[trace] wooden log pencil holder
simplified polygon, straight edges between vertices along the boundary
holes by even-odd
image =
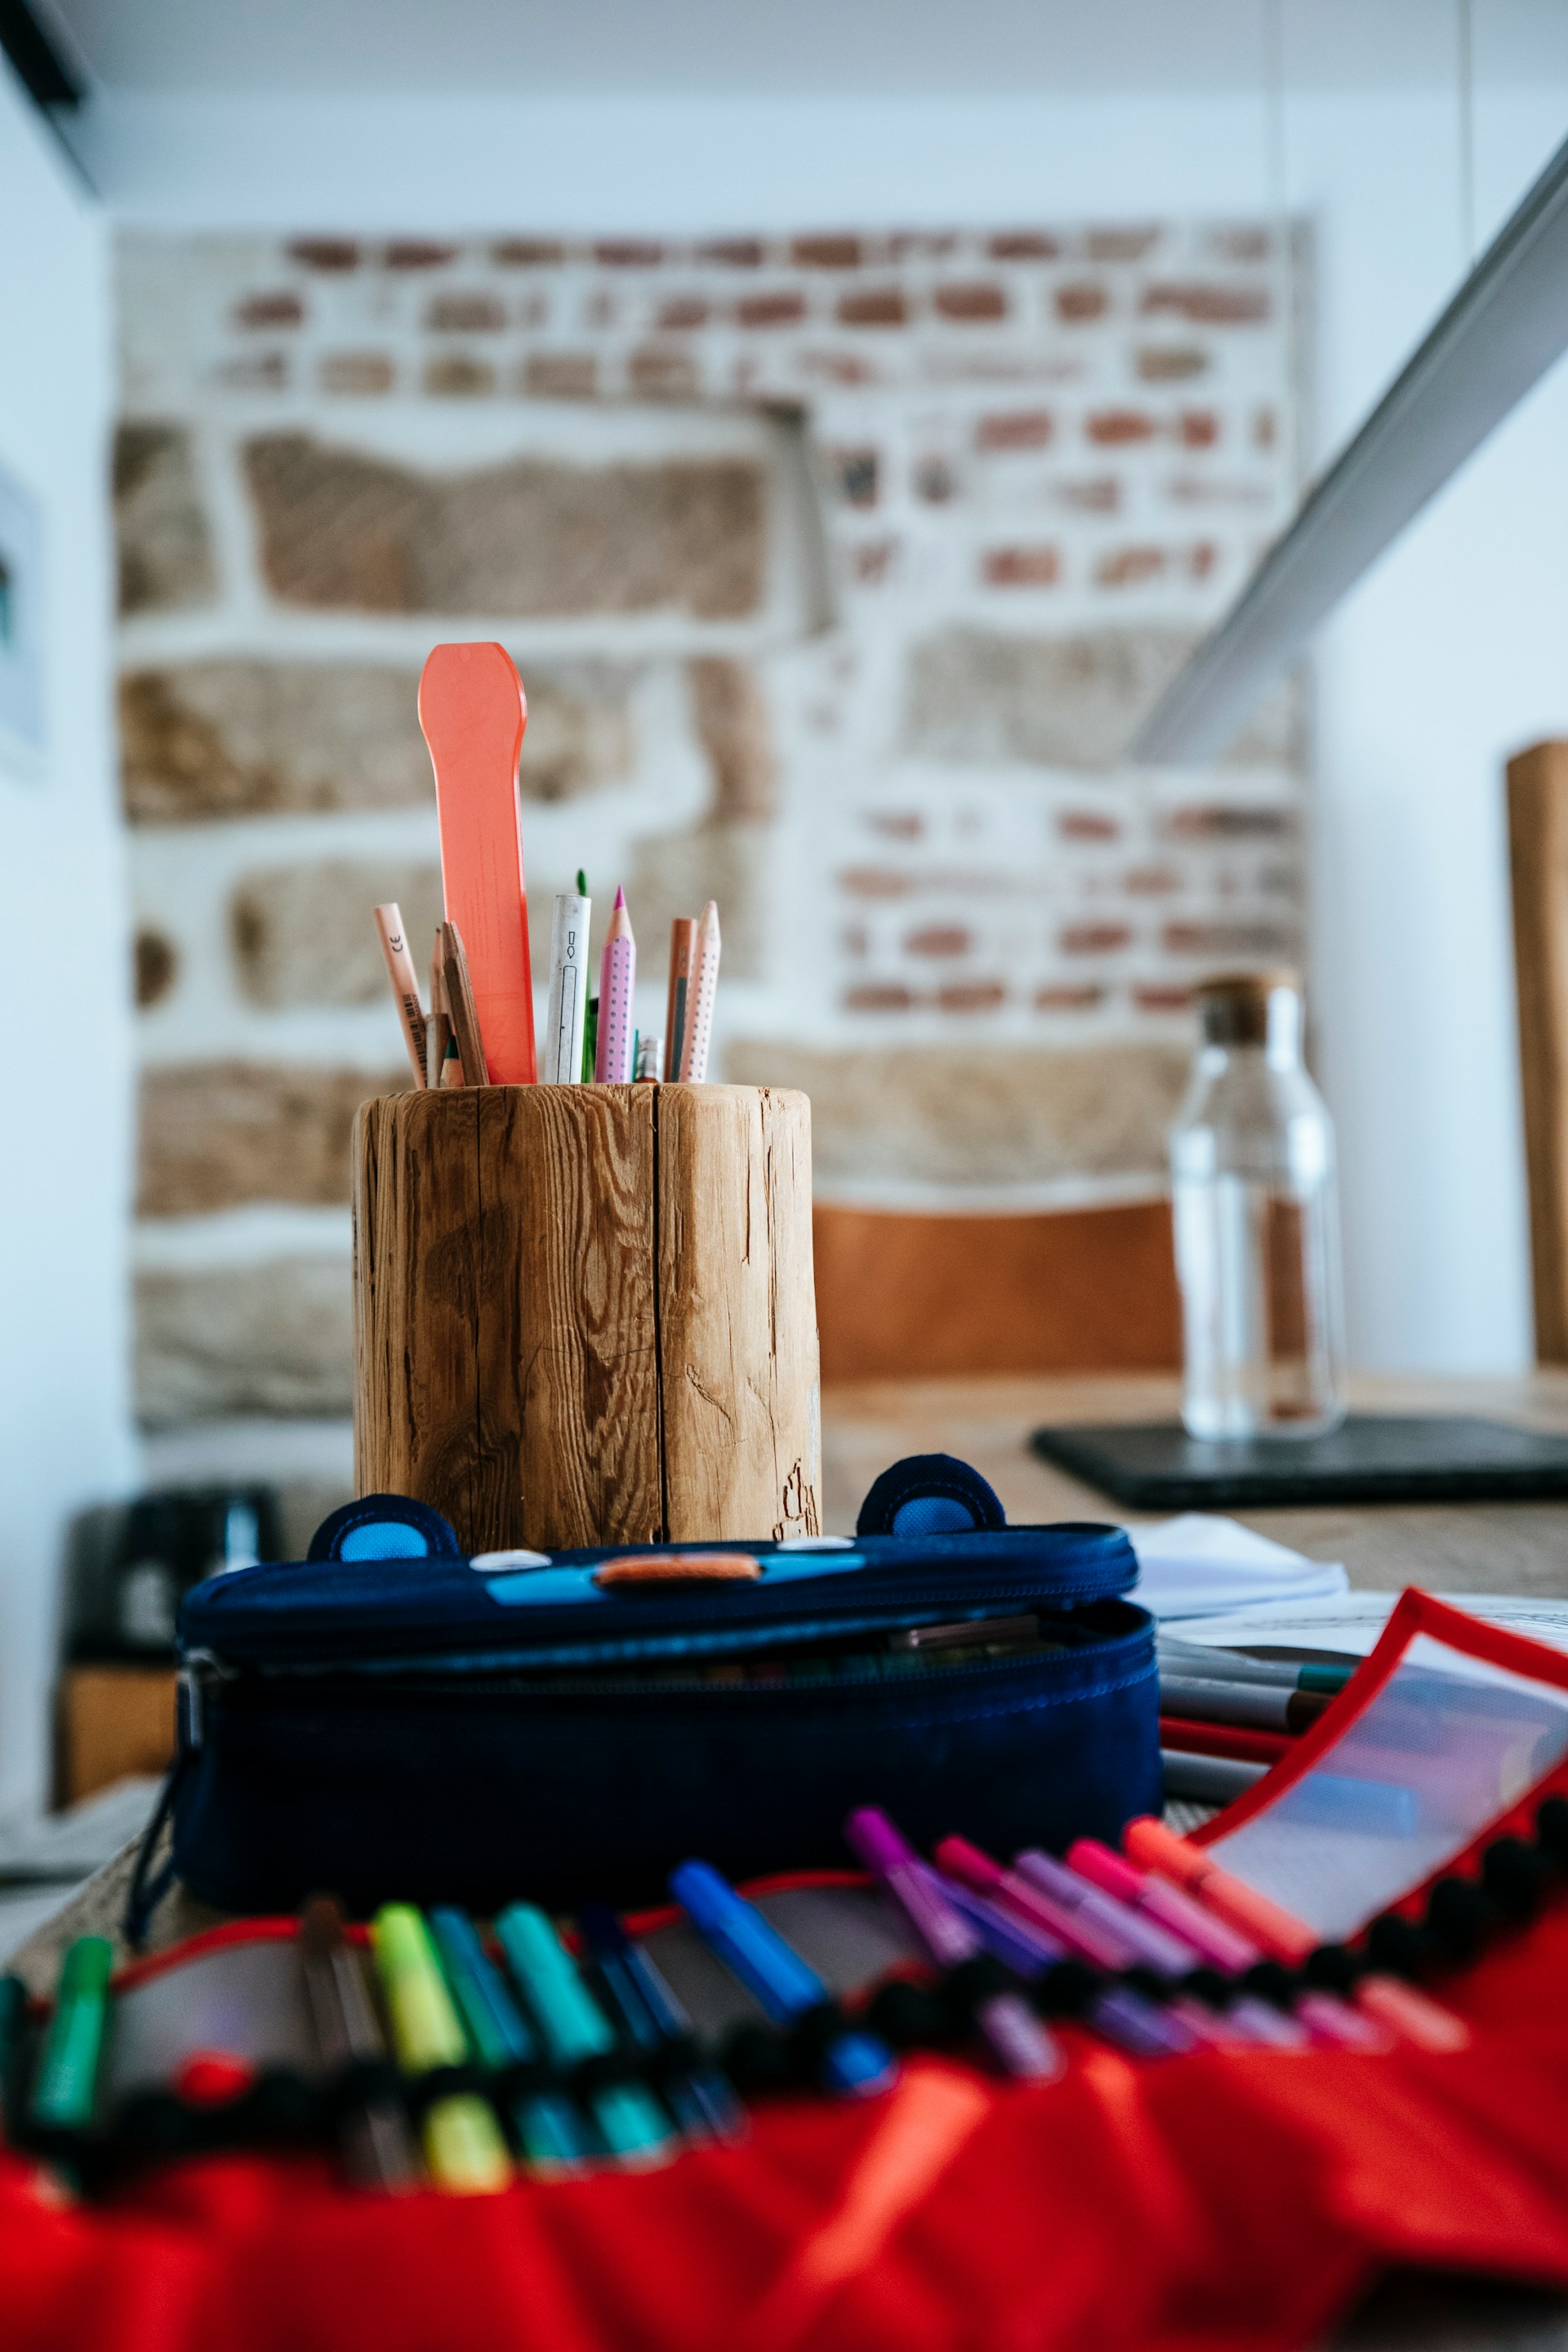
[[[812,1256],[809,1100],[799,1092],[728,1086],[644,1085],[493,1087],[402,1093],[364,1103],[354,1133],[355,1461],[357,1491],[412,1494],[449,1518],[466,1551],[818,1534],[820,1528],[819,1378]]]

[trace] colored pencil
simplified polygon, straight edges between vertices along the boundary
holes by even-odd
[[[374,919],[409,1056],[419,1087],[428,1084],[426,1062],[426,1018],[419,997],[417,978],[408,949],[398,903],[387,902],[374,908]]]
[[[672,921],[667,1005],[665,1068],[671,1081],[683,1077],[682,1056],[694,957],[697,925],[693,919],[680,918]]]
[[[439,1087],[450,1029],[441,974],[440,937],[437,933],[429,967],[430,1008],[426,1022],[426,1081],[428,1088]]]
[[[601,958],[595,1076],[597,1083],[626,1084],[633,1079],[633,1005],[636,974],[636,946],[623,889],[618,887]]]
[[[457,925],[449,920],[440,926],[443,985],[447,1005],[462,1061],[464,1084],[482,1086],[490,1083],[483,1040],[464,944]]]
[[[688,1018],[688,1032],[684,1045],[681,1076],[687,1083],[703,1084],[707,1076],[721,951],[720,926],[716,902],[710,899],[698,924]]]

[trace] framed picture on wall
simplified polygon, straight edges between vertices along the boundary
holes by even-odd
[[[37,500],[16,478],[0,466],[0,772],[37,775],[44,750],[43,644],[40,572],[42,554],[41,519]]]

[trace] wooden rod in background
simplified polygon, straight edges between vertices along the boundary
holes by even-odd
[[[1521,1087],[1528,1173],[1536,1355],[1542,1363],[1568,1363],[1568,740],[1541,742],[1516,755],[1507,765],[1507,784]]]

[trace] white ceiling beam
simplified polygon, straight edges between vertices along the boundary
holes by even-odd
[[[1222,751],[1255,698],[1280,673],[1344,596],[1568,347],[1568,145],[1563,143],[1418,348],[1337,459],[1309,492],[1293,522],[1268,553],[1227,614],[1195,649],[1143,724],[1130,754],[1141,765],[1195,763]]]

